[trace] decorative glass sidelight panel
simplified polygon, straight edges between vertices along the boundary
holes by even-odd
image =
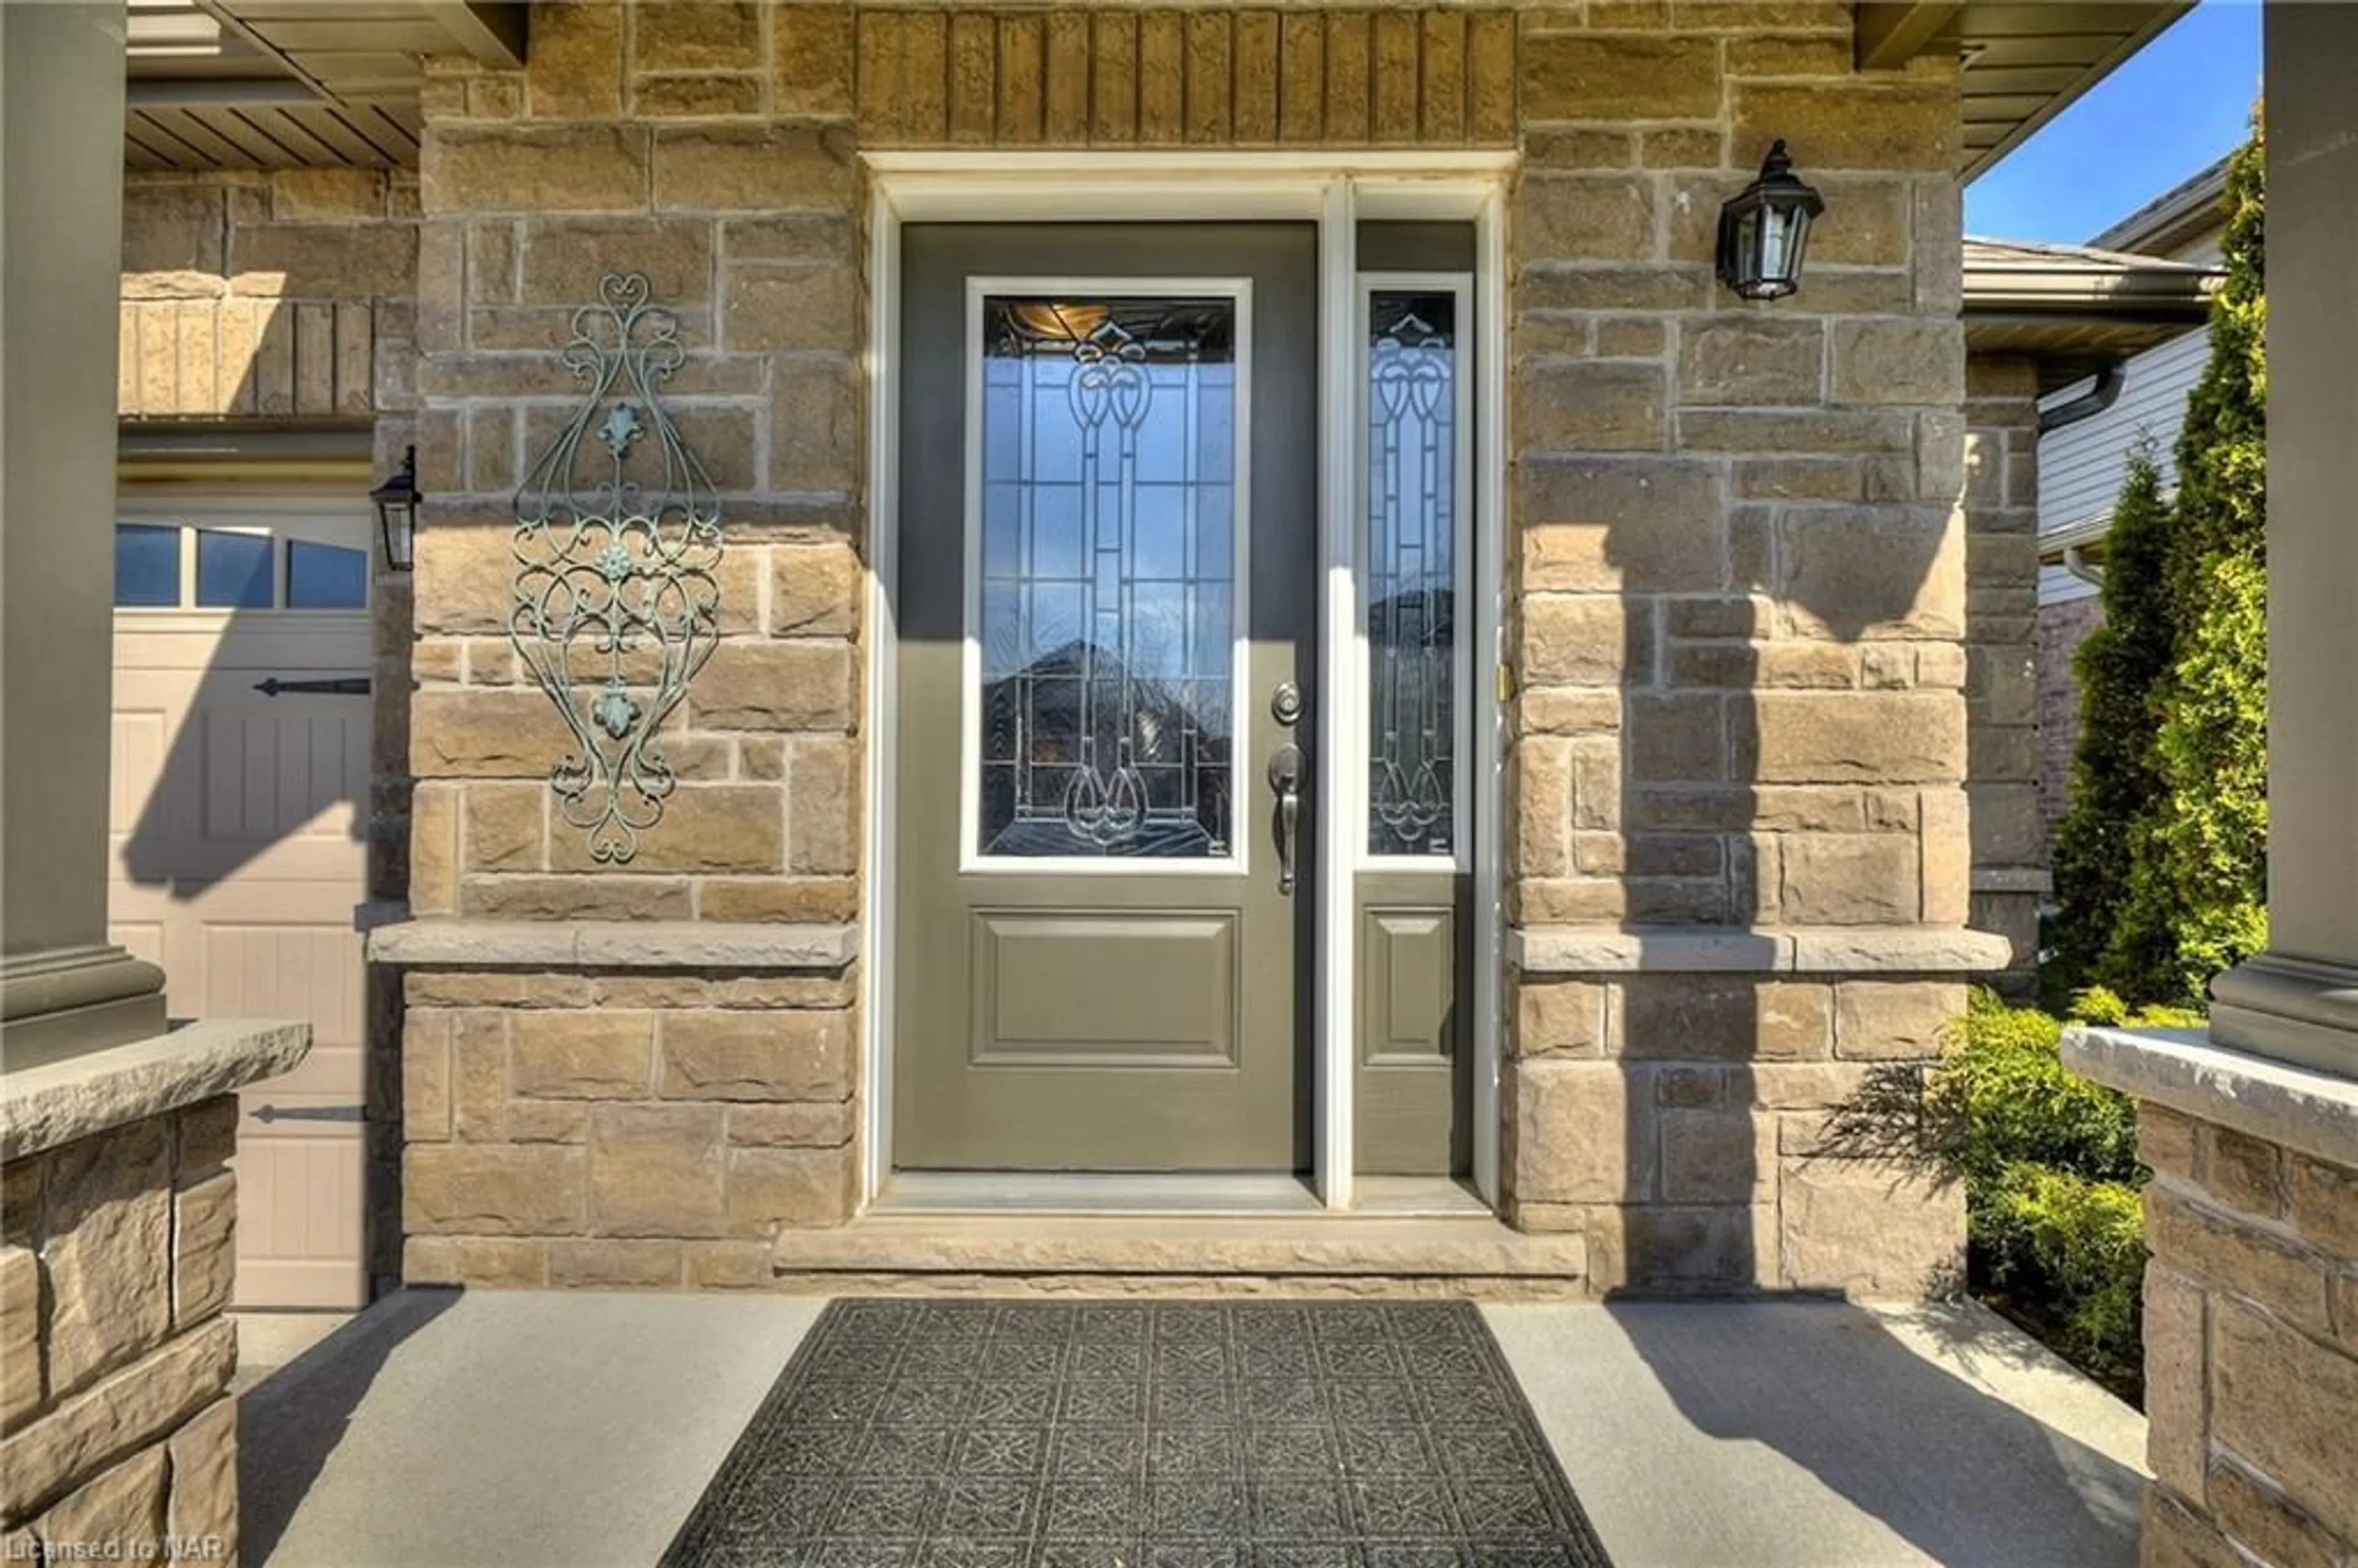
[[[1369,661],[1369,852],[1376,855],[1448,856],[1455,854],[1456,590],[1458,507],[1456,297],[1447,291],[1375,291],[1369,297],[1366,551],[1367,633]]]
[[[988,296],[982,314],[979,851],[988,856],[1216,859],[1230,854],[1237,547],[1237,303],[1233,298],[1103,297],[1077,300]]]

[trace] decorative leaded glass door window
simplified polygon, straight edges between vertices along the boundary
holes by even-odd
[[[1240,704],[1238,636],[1242,605],[1249,289],[1242,284],[1045,286],[976,280],[970,301],[971,431],[980,460],[969,464],[969,685],[965,851],[979,870],[996,862],[1153,860],[1236,867],[1240,851],[1235,717]]]

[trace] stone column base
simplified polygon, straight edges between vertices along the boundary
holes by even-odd
[[[2342,1563],[2358,1552],[2358,1451],[2351,1438],[2358,1403],[2358,1081],[2221,1048],[2203,1031],[2136,1032],[2086,1028],[2066,1033],[2063,1056],[2075,1070],[2140,1098],[2139,1156],[2155,1173],[2145,1196],[2149,1261],[2145,1288],[2145,1346],[2151,1470],[2143,1540],[2144,1563],[2231,1568]]]
[[[2003,944],[1974,932],[1918,930],[1692,930],[1586,932],[1559,929],[1517,932],[1512,1007],[1501,1088],[1501,1188],[1508,1219],[1526,1230],[1581,1230],[1588,1242],[1592,1290],[1680,1293],[1800,1289],[1887,1300],[1951,1293],[1963,1282],[1964,1195],[1920,1145],[1917,1108],[1924,1071],[1965,1009],[1965,975],[2004,964]]]

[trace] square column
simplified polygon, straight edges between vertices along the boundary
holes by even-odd
[[[0,332],[6,345],[0,388],[0,1047],[9,1068],[158,1034],[163,1027],[162,973],[107,941],[107,847],[116,364],[125,21],[122,0],[111,3],[0,5]]]

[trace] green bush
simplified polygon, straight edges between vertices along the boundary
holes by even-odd
[[[1996,1290],[2050,1333],[2059,1352],[2108,1379],[2134,1382],[2140,1357],[2139,1324],[2144,1252],[2139,1190],[2147,1174],[2136,1159],[2135,1103],[2129,1098],[2081,1078],[2063,1066],[2059,1049],[2064,1021],[2037,1009],[2010,1006],[1992,993],[1977,989],[1927,1088],[1927,1104],[1942,1153],[1965,1182],[1974,1282]],[[2162,1026],[2184,1025],[2196,1015],[2170,1008],[2131,1012],[2113,992],[2093,988],[2075,1000],[2072,1014],[2080,1022]]]

